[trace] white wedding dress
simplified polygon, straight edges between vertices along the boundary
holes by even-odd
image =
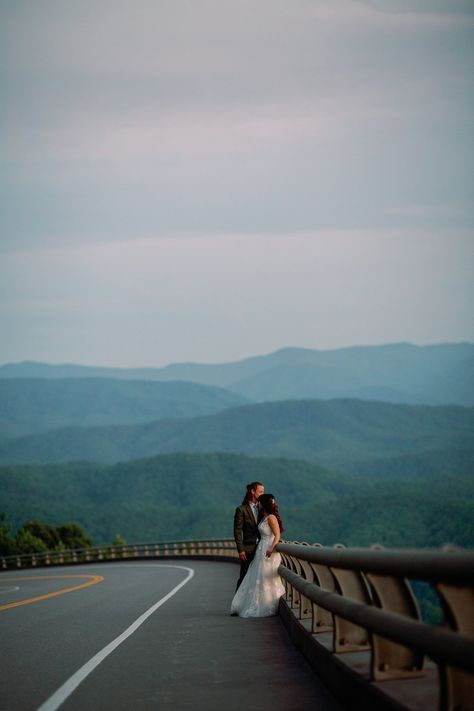
[[[266,518],[264,518],[258,526],[261,537],[257,547],[255,555],[241,584],[235,594],[231,604],[231,614],[237,614],[241,617],[263,617],[275,615],[278,609],[279,599],[286,591],[277,569],[281,563],[281,556],[275,550],[270,557],[266,557],[266,551],[272,546],[274,535]]]

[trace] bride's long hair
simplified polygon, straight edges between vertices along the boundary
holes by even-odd
[[[273,514],[277,519],[281,533],[284,529],[278,506],[275,501],[273,494],[262,494],[258,499],[258,501],[262,506],[266,514]]]

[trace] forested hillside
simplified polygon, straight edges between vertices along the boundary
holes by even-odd
[[[73,425],[89,426],[145,423],[156,419],[187,417],[208,414],[248,402],[245,398],[220,388],[187,382],[120,381],[107,378],[90,378],[57,379],[35,378],[0,379],[0,435],[5,438],[50,430]]]
[[[30,517],[58,525],[73,521],[83,526],[96,542],[110,542],[118,534],[129,540],[232,536],[232,515],[248,481],[261,479],[279,499],[284,517],[286,538],[348,545],[435,546],[448,542],[474,547],[473,521],[474,417],[472,377],[473,344],[461,344],[421,347],[397,344],[387,346],[321,351],[288,348],[268,356],[219,365],[177,364],[161,369],[128,370],[25,364],[0,367],[0,508],[17,528]],[[406,404],[398,401],[461,404]],[[359,396],[333,399],[335,394]],[[247,402],[246,396],[267,402]]]
[[[474,408],[413,406],[353,400],[328,401],[293,401],[250,405],[223,411],[215,415],[188,419],[158,421],[147,425],[86,428],[69,428],[3,443],[0,447],[0,462],[5,464],[30,462],[47,463],[83,460],[110,463],[167,453],[190,452],[231,452],[270,457],[285,457],[310,461],[329,468],[361,475],[375,471],[380,475],[416,475],[422,471],[444,473],[454,472],[467,474],[472,471],[473,455]]]
[[[230,454],[179,454],[120,464],[107,467],[88,463],[67,465],[1,467],[0,472],[0,508],[17,527],[30,517],[56,524],[73,520],[83,526],[96,542],[110,542],[118,533],[129,541],[232,536],[233,509],[241,502],[247,481],[259,480],[265,483],[267,493],[273,493],[279,502],[285,527],[284,538],[318,542],[329,545],[339,542],[354,546],[381,543],[387,546],[436,546],[449,542],[464,546],[474,546],[473,485],[471,478],[455,475],[405,480],[345,476],[305,462],[280,459],[262,459]]]

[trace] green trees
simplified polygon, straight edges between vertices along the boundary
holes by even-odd
[[[77,523],[60,524],[56,529],[62,543],[66,549],[75,549],[86,548],[92,546],[92,540],[81,527]]]
[[[61,524],[56,527],[36,519],[31,519],[27,521],[17,530],[16,534],[12,535],[12,525],[8,522],[6,514],[2,513],[0,517],[0,554],[5,556],[18,554],[37,553],[48,551],[84,548],[92,546],[92,540],[84,530],[77,524],[73,523]]]
[[[5,512],[0,515],[0,555],[13,555],[16,551],[16,544],[15,540],[12,535],[12,527],[11,523],[7,519]]]
[[[284,538],[332,545],[338,541],[348,546],[368,546],[376,542],[388,547],[436,547],[449,543],[468,548],[474,546],[474,480],[457,470],[412,474],[408,471],[388,476],[375,471],[369,476],[351,476],[303,461],[251,457],[228,453],[186,454],[167,455],[106,467],[85,462],[63,465],[0,467],[0,511],[5,510],[15,529],[28,531],[17,535],[23,548],[33,545],[30,534],[50,547],[81,548],[91,544],[81,525],[98,544],[110,544],[117,535],[129,542],[232,536],[233,513],[249,481],[262,481],[279,502],[285,527]],[[0,536],[5,550],[15,550],[15,537],[4,518]],[[51,528],[36,522],[45,520],[55,523]],[[58,524],[64,521],[76,521],[78,528],[72,524]]]

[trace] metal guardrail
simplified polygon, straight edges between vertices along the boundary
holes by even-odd
[[[282,543],[277,548],[284,560],[279,572],[286,583],[285,603],[313,643],[318,644],[318,636],[332,639],[328,651],[337,656],[351,651],[370,655],[370,678],[372,682],[415,679],[423,676],[426,656],[434,661],[438,667],[440,708],[449,710],[474,709],[474,552],[455,549],[435,550],[388,550],[378,547],[367,549],[324,548],[318,544]],[[408,579],[429,581],[437,594],[444,612],[444,627],[422,623],[419,607]]]
[[[324,648],[330,667],[359,653],[368,659],[369,683],[380,689],[384,681],[399,681],[406,697],[408,687],[427,673],[427,658],[436,662],[439,681],[439,708],[448,711],[473,709],[474,685],[474,552],[456,550],[396,550],[377,547],[366,549],[325,548],[317,544],[283,542],[276,547],[284,560],[278,571],[286,583],[286,593],[281,603],[304,637],[303,650],[311,658],[311,647]],[[100,546],[73,550],[60,550],[0,557],[0,570],[142,559],[203,558],[239,561],[234,539],[204,539]],[[443,628],[423,623],[418,604],[408,579],[428,581],[436,592],[444,611],[445,621]],[[325,679],[319,663],[316,671],[336,695],[340,692],[340,677],[331,670]],[[380,697],[371,707],[368,703],[362,708],[410,708],[409,704],[380,703]]]
[[[238,553],[233,539],[205,539],[203,540],[173,541],[111,545],[105,545],[79,549],[66,549],[6,556],[0,557],[0,570],[61,565],[69,565],[99,562],[110,562],[118,560],[128,560],[148,558],[195,557],[216,557],[238,559]]]

